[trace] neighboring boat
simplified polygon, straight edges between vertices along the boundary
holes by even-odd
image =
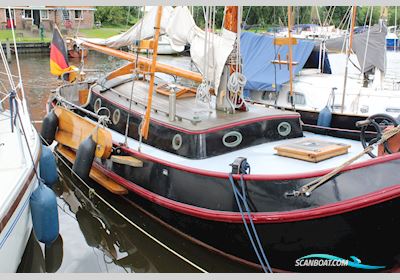
[[[359,139],[360,128],[356,126],[357,122],[375,114],[384,113],[398,120],[400,113],[400,93],[394,80],[383,79],[386,68],[385,38],[386,29],[382,21],[363,33],[354,35],[353,49],[356,53],[350,57],[350,61],[346,70],[346,59],[344,55],[338,54],[316,52],[316,47],[312,51],[307,47],[308,41],[298,40],[294,50],[295,61],[298,63],[294,70],[297,75],[293,83],[293,97],[290,93],[289,72],[286,66],[274,65],[273,60],[276,55],[272,46],[269,54],[265,53],[265,44],[273,45],[273,38],[257,38],[259,35],[243,34],[244,73],[249,77],[245,87],[249,101],[285,109],[294,109],[301,114],[306,130],[315,131],[321,125],[328,127],[330,131],[334,131],[352,139]],[[324,42],[330,51],[339,51],[344,47],[343,39],[333,39]],[[253,51],[252,41],[267,41],[271,43],[259,43],[259,51]],[[323,109],[331,120],[322,124],[321,119]],[[281,48],[283,58],[287,50]],[[347,74],[348,77],[344,88],[344,78]],[[370,42],[366,52],[366,42]],[[268,63],[260,63],[266,59]],[[313,69],[302,69],[308,67]]]
[[[396,26],[392,26],[388,27],[388,33],[386,36],[386,48],[389,50],[397,50],[399,46],[399,39],[397,34],[396,33]]]
[[[31,151],[35,165],[38,165],[41,148],[41,144],[39,136],[30,123],[24,122],[23,124],[26,134],[27,143],[21,131],[21,124],[17,122],[15,126],[10,124],[11,116],[10,110],[0,112],[0,133],[1,137],[0,152],[0,177],[2,181],[1,185],[0,200],[0,272],[15,272],[20,262],[32,229],[32,222],[29,204],[30,197],[33,190],[38,187],[39,184],[30,156]],[[22,106],[18,108],[21,115],[23,111]]]
[[[0,203],[0,272],[16,272],[26,247],[33,227],[37,239],[49,246],[58,237],[58,224],[57,207],[55,195],[45,184],[50,186],[57,181],[57,172],[54,157],[48,147],[42,148],[40,137],[31,122],[26,102],[19,64],[17,59],[18,75],[19,81],[16,85],[3,49],[0,47],[0,53],[5,71],[9,84],[9,90],[4,82],[2,86],[9,92],[3,94],[0,101],[0,176],[1,180]],[[14,39],[15,54],[18,59],[18,52],[15,41],[14,30],[12,30]],[[8,101],[8,110],[2,104]],[[39,170],[39,161],[42,166]]]
[[[389,269],[397,264],[400,247],[397,241],[400,231],[398,208],[400,204],[400,179],[396,172],[400,164],[398,145],[391,139],[384,143],[380,136],[398,132],[399,126],[392,129],[378,120],[369,119],[359,124],[363,126],[373,125],[376,130],[375,139],[369,143],[363,130],[361,142],[327,135],[325,130],[312,133],[303,131],[299,113],[247,104],[240,99],[244,80],[231,53],[236,54],[237,7],[226,7],[223,36],[208,34],[220,47],[210,50],[223,52],[213,56],[219,60],[209,64],[195,51],[204,43],[204,33],[195,26],[186,7],[177,7],[172,13],[190,33],[189,42],[182,39],[185,30],[181,30],[180,44],[191,43],[191,54],[200,59],[203,76],[197,73],[172,67],[144,58],[87,42],[81,42],[85,47],[130,60],[128,64],[110,73],[103,79],[93,84],[86,82],[62,85],[49,100],[51,110],[46,118],[57,116],[58,123],[52,128],[57,130],[53,137],[58,143],[56,151],[73,164],[75,172],[86,180],[92,179],[114,193],[124,195],[173,227],[232,259],[259,269],[281,271],[359,271],[363,268],[378,270]],[[313,254],[327,254],[346,259],[357,255],[358,266],[309,267],[298,265],[298,261]],[[188,86],[169,83],[157,83],[153,91],[154,71],[172,74],[202,84],[198,89]],[[157,42],[162,7],[158,9],[154,31]],[[207,95],[207,75],[214,87],[215,99]],[[379,154],[374,154],[366,148],[370,145],[379,145]],[[94,165],[87,165],[88,160],[92,159]],[[212,101],[204,103],[200,99]],[[370,158],[367,153],[378,158]],[[231,69],[233,74],[228,80]]]

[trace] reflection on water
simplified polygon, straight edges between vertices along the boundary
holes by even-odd
[[[92,194],[88,188],[71,176],[70,170],[59,161],[60,181],[54,189],[58,196],[60,227],[60,236],[51,247],[47,248],[43,245],[38,243],[35,238],[31,236],[18,272],[178,272],[198,272],[197,269],[165,249],[128,223],[122,217]],[[243,267],[203,248],[180,236],[157,222],[120,196],[113,195],[97,184],[91,185],[99,195],[104,198],[126,217],[175,251],[187,258],[207,271],[222,272],[242,272],[249,271],[249,267]]]
[[[158,244],[138,230],[91,194],[86,187],[72,177],[69,169],[59,161],[60,181],[54,189],[58,196],[57,200],[59,208],[60,236],[51,247],[46,248],[43,244],[38,243],[32,233],[18,272],[198,272],[198,270]],[[208,271],[215,272],[243,272],[251,270],[192,242],[149,216],[145,212],[123,197],[114,195],[93,183],[91,187],[130,220],[162,242],[197,265]],[[61,82],[49,73],[49,55],[21,55],[20,59],[22,75],[31,115],[33,120],[41,120],[46,112],[46,102],[50,93]],[[96,53],[90,52],[84,63],[86,69],[99,69],[106,72],[126,64],[127,62]],[[189,57],[175,56],[158,56],[159,61],[184,68],[194,70]],[[170,80],[176,78],[167,75],[157,74],[159,78]],[[17,73],[15,59],[11,65],[13,75]],[[77,59],[69,63],[79,65],[81,61]],[[1,81],[7,81],[7,76],[0,75]],[[0,72],[4,72],[4,68],[0,68]],[[39,123],[36,128],[40,129]],[[7,87],[8,83],[4,82]]]

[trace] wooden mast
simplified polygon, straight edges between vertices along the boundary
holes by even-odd
[[[352,9],[352,18],[351,25],[349,42],[349,46],[347,50],[347,55],[345,71],[344,82],[342,98],[341,109],[341,113],[343,113],[344,109],[345,98],[347,81],[348,69],[348,64],[352,47],[354,31],[354,29],[356,18],[356,12],[357,6],[353,6]]]
[[[238,6],[227,6],[225,12],[224,27],[225,29],[235,33],[237,33],[238,21]]]
[[[150,121],[150,116],[152,103],[152,99],[154,87],[154,81],[156,69],[156,62],[158,51],[158,44],[160,32],[160,28],[162,12],[162,5],[158,6],[158,7],[156,19],[155,28],[154,26],[155,32],[154,41],[153,54],[150,72],[150,80],[148,98],[148,102],[144,118],[144,120],[143,124],[141,128],[141,134],[143,138],[147,140]]]

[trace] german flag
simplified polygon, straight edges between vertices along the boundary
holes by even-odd
[[[65,79],[71,82],[76,79],[76,73],[69,73],[63,76],[62,75],[67,72],[72,71],[78,69],[74,66],[70,66],[68,62],[66,49],[65,44],[59,29],[55,25],[53,33],[53,36],[50,48],[50,73],[59,77],[61,76]]]

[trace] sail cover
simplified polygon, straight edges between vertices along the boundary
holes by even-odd
[[[190,44],[190,52],[192,60],[203,76],[206,76],[212,87],[218,88],[223,69],[229,55],[232,52],[234,43],[236,39],[236,33],[231,32],[223,29],[222,34],[220,35],[209,33],[207,35],[207,44],[205,43],[206,33],[196,25],[194,20],[189,10],[186,6],[179,6],[175,8],[168,6],[164,6],[163,9],[160,30],[160,34],[166,34],[172,48],[178,52],[183,51],[186,44]],[[142,19],[127,31],[123,33],[106,39],[88,38],[80,38],[75,40],[79,45],[81,41],[85,41],[113,48],[119,48],[125,46],[132,45],[134,41],[150,38],[154,36],[154,27],[157,11],[157,7],[151,7]],[[208,55],[208,62],[205,66],[206,60],[205,48]]]
[[[386,41],[387,27],[381,22],[372,26],[369,32],[369,39],[368,36],[368,31],[364,31],[363,33],[355,34],[353,38],[353,44],[352,49],[356,55],[358,61],[361,66],[365,63],[364,72],[367,72],[375,67],[384,73],[386,68]],[[326,41],[326,47],[329,52],[342,52],[345,47],[345,37],[330,39]],[[367,52],[365,56],[366,47],[367,48]],[[364,57],[366,58],[364,63]]]
[[[154,27],[155,21],[157,14],[157,7],[150,7],[145,14],[144,17],[128,30],[125,32],[105,39],[93,38],[85,38],[81,37],[78,39],[100,45],[103,45],[108,47],[117,49],[122,47],[132,45],[136,41],[151,38],[154,36]],[[169,6],[164,6],[163,8],[160,27],[160,35],[165,34],[165,29],[173,11],[173,8]],[[182,49],[176,51],[183,51],[183,47]]]
[[[248,32],[241,33],[241,52],[243,63],[243,72],[247,79],[247,82],[245,86],[245,96],[249,90],[270,90],[279,89],[283,84],[289,81],[290,77],[290,73],[288,69],[288,65],[283,65],[273,64],[272,61],[278,59],[278,53],[280,54],[281,60],[286,60],[286,56],[288,53],[288,46],[274,46],[274,36],[260,35]],[[297,74],[303,67],[312,52],[314,45],[313,41],[297,40],[298,44],[293,46],[293,61],[299,63],[293,66],[294,74]]]

